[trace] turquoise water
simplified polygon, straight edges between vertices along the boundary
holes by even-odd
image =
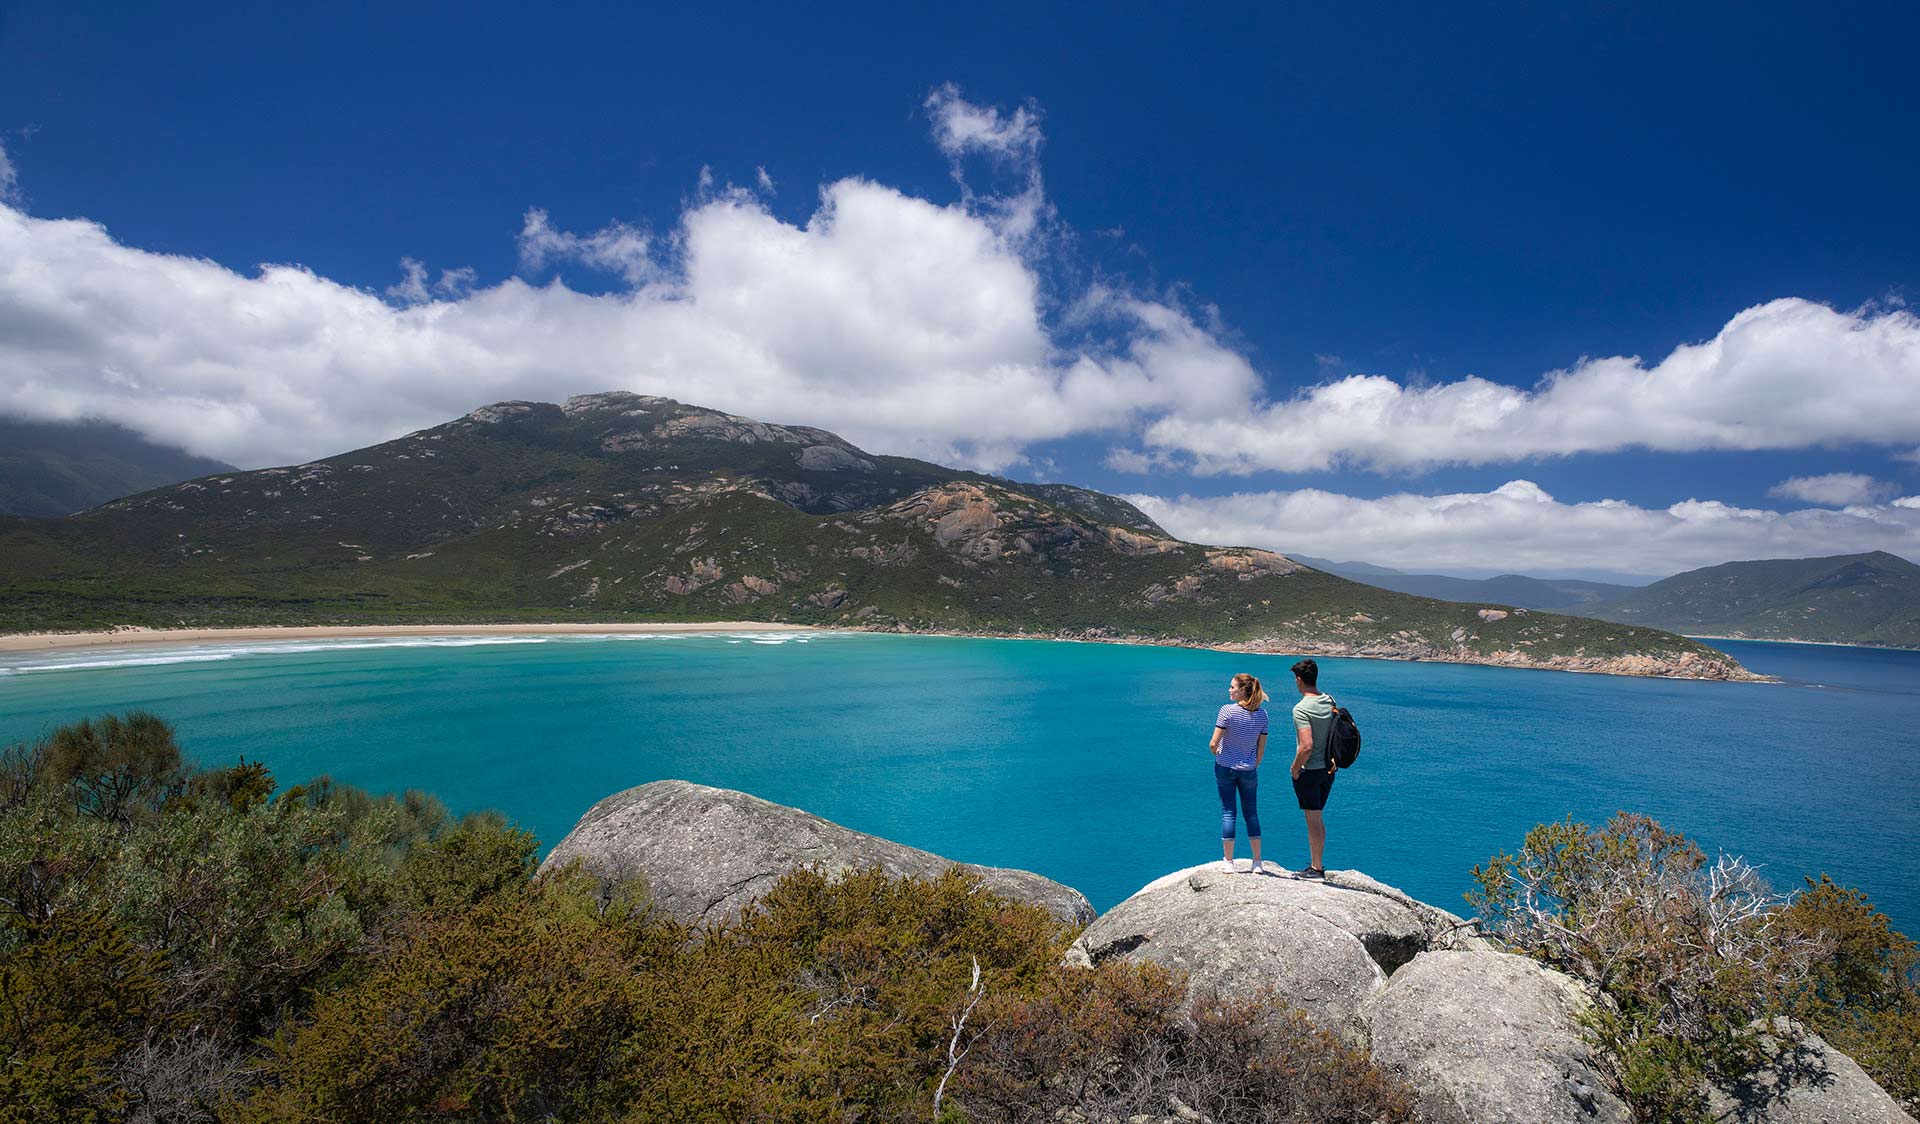
[[[174,720],[189,754],[208,764],[260,758],[284,784],[322,773],[375,790],[429,789],[460,811],[496,807],[552,845],[597,798],[642,781],[673,777],[738,789],[959,859],[1032,869],[1077,887],[1105,909],[1161,873],[1217,856],[1217,814],[1206,742],[1229,675],[1248,669],[1272,686],[1288,684],[1291,658],[1107,645],[828,633],[814,636],[570,637],[289,643],[16,655],[0,658],[0,743],[32,737],[61,722],[109,709],[144,706]],[[1699,683],[1357,660],[1323,660],[1323,685],[1354,710],[1367,738],[1361,762],[1338,780],[1329,806],[1330,866],[1359,867],[1426,900],[1459,909],[1470,869],[1541,821],[1572,815],[1595,822],[1622,808],[1647,812],[1715,848],[1746,854],[1783,887],[1820,870],[1865,889],[1908,933],[1920,933],[1920,653],[1725,642],[1747,666],[1788,679],[1781,685]],[[1283,771],[1269,759],[1261,813],[1270,857],[1302,866],[1305,840]]]

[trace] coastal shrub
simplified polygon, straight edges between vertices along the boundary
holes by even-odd
[[[954,1095],[975,1122],[1019,1122],[1056,1119],[1070,1109],[1097,1119],[1124,1119],[1145,1109],[1153,1097],[1150,1075],[1161,1060],[1158,1033],[1178,1022],[1187,993],[1183,977],[1156,965],[1114,960],[1087,970],[1056,973],[1030,995],[989,992],[977,1013],[979,1037],[955,1074]]]
[[[1060,958],[1074,934],[1039,907],[1008,901],[986,891],[975,876],[955,868],[933,879],[894,879],[875,869],[833,878],[814,868],[792,871],[733,922],[705,933],[678,965],[671,1029],[664,1029],[658,1044],[684,1060],[629,1106],[629,1120],[659,1119],[698,1104],[714,1120],[926,1120],[945,1064],[955,1022],[968,1004],[974,964],[992,993],[1027,995],[1060,970]]]
[[[138,954],[155,981],[138,1027],[123,1018],[117,1031],[89,1030],[87,1058],[58,1064],[60,1073],[100,1075],[116,1091],[92,1102],[126,1120],[208,1120],[212,1106],[252,1082],[256,1037],[302,1014],[313,998],[367,970],[368,953],[419,911],[474,903],[525,885],[531,876],[533,841],[494,817],[454,818],[429,797],[376,798],[323,780],[273,796],[274,780],[262,764],[243,760],[230,768],[198,769],[185,763],[169,726],[153,716],[136,713],[74,722],[34,742],[0,750],[0,952],[16,975],[47,961],[78,917],[94,918]],[[10,1051],[12,1080],[34,1071]]]
[[[131,1100],[128,1087],[116,1078],[115,1064],[123,1052],[146,1035],[160,990],[160,956],[139,948],[117,924],[97,911],[65,913],[34,926],[28,936],[0,954],[0,1122],[12,1124],[90,1124],[119,1119]]]
[[[1920,1108],[1920,945],[1897,931],[1860,890],[1840,886],[1824,875],[1813,880],[1776,919],[1781,931],[1801,941],[1817,941],[1824,949],[1804,978],[1783,971],[1782,999],[1785,1010],[1852,1058],[1911,1113]]]
[[[536,871],[538,843],[532,833],[512,827],[498,813],[476,813],[407,848],[398,870],[406,907],[418,910],[444,910],[474,906],[527,885]]]
[[[501,892],[467,909],[421,914],[405,928],[364,977],[319,999],[309,1020],[275,1034],[264,1066],[265,1087],[223,1115],[233,1122],[303,1121],[378,1122],[437,1115],[466,1120],[572,1119],[616,1108],[656,1061],[634,1056],[651,1006],[644,992],[664,979],[685,938],[675,927],[642,916],[598,912],[588,896],[559,882]]]
[[[341,969],[379,927],[397,893],[377,840],[381,828],[377,816],[354,822],[332,810],[279,799],[239,811],[215,801],[182,807],[125,832],[111,861],[93,877],[106,908],[145,946],[166,953],[169,965],[168,1007],[244,1037],[256,1034],[325,975]]]
[[[957,1078],[956,1093],[968,1120],[982,1124],[1037,1124],[1071,1118],[1105,1121],[1197,1113],[1203,1118],[1265,1124],[1392,1124],[1413,1121],[1412,1091],[1375,1068],[1366,1051],[1315,1027],[1306,1015],[1269,993],[1197,996],[1188,1012],[1184,978],[1153,965],[1110,962],[1094,969],[1060,974],[1037,996],[982,1004],[982,1036]]]
[[[1644,816],[1621,813],[1599,830],[1573,821],[1542,825],[1529,832],[1517,854],[1501,853],[1473,872],[1478,888],[1469,895],[1487,930],[1510,945],[1589,982],[1605,997],[1583,1017],[1617,1091],[1640,1121],[1703,1120],[1709,1081],[1730,1086],[1793,1052],[1802,1023],[1873,1064],[1869,1071],[1899,1097],[1913,1095],[1913,943],[1893,932],[1859,894],[1822,882],[1792,901],[1774,892],[1751,865],[1726,855],[1711,863],[1692,841]],[[1782,1014],[1799,1016],[1801,1023],[1772,1020]]]
[[[123,716],[110,714],[66,725],[54,731],[39,753],[42,779],[49,786],[64,791],[79,814],[127,824],[137,815],[148,813],[183,786],[188,776],[171,726],[150,712],[132,711]]]

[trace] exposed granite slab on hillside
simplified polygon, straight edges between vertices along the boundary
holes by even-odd
[[[553,870],[578,858],[588,872],[608,882],[644,877],[655,902],[672,916],[689,923],[712,923],[732,918],[794,868],[818,864],[831,875],[876,867],[895,877],[933,877],[957,863],[953,860],[838,825],[817,816],[742,793],[668,779],[631,788],[597,802],[547,857],[541,870]],[[1084,924],[1095,916],[1087,899],[1076,890],[1028,871],[958,864],[979,875],[985,888],[1007,898],[1041,906],[1067,923]]]
[[[1192,989],[1237,994],[1268,987],[1330,1029],[1350,1026],[1362,1003],[1384,986],[1389,974],[1427,949],[1484,946],[1456,915],[1419,902],[1356,871],[1332,871],[1325,882],[1298,880],[1283,874],[1226,873],[1210,865],[1174,872],[1149,884],[1091,924],[1069,951],[1069,961],[1093,965],[1118,956],[1186,971]]]
[[[1384,988],[1361,1004],[1358,1016],[1369,1032],[1374,1062],[1407,1081],[1418,1092],[1420,1120],[1428,1124],[1624,1124],[1630,1118],[1626,1106],[1608,1090],[1591,1047],[1581,1037],[1577,1017],[1591,1002],[1575,980],[1517,955],[1498,951],[1425,951],[1393,975]]]
[[[1804,1033],[1796,1043],[1771,1036],[1766,1037],[1771,1062],[1743,1083],[1709,1089],[1711,1118],[1717,1124],[1914,1124],[1914,1120],[1850,1058],[1814,1034]]]

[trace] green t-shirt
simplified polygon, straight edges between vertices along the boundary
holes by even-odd
[[[1322,693],[1303,697],[1293,708],[1293,717],[1296,727],[1310,729],[1312,739],[1312,749],[1304,768],[1308,770],[1324,770],[1327,766],[1327,751],[1333,707],[1331,696]]]

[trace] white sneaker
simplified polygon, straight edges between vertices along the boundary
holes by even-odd
[[[1236,873],[1236,867],[1232,861],[1223,859],[1218,866],[1222,873]]]
[[[1264,873],[1263,862],[1257,859],[1252,861],[1250,869],[1250,873],[1256,874],[1260,874]]]

